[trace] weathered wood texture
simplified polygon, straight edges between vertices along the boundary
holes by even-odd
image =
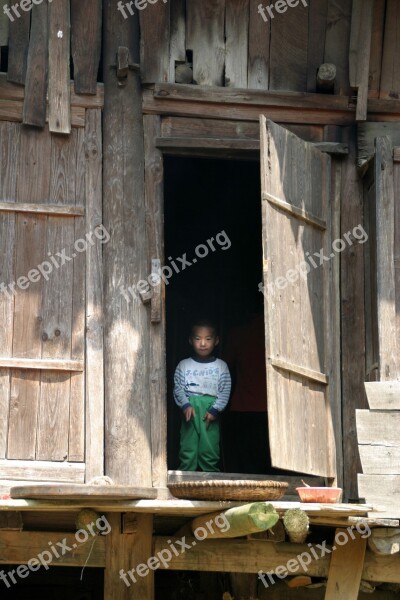
[[[380,91],[380,98],[391,98],[400,99],[400,64],[398,58],[400,51],[400,38],[399,34],[400,24],[400,4],[395,0],[387,0],[386,5],[386,14],[382,63]]]
[[[362,537],[357,531],[353,533],[354,539],[349,538],[349,532],[345,529],[337,529],[335,533],[335,549],[331,559],[329,570],[325,600],[358,600],[360,585],[363,571],[367,540],[365,536]]]
[[[350,85],[352,89],[357,90],[357,108],[356,117],[357,121],[365,121],[367,117],[368,87],[369,83],[370,56],[373,22],[373,18],[374,0],[353,0],[352,12],[349,69]]]
[[[71,0],[71,46],[74,69],[74,80],[75,90],[77,94],[95,94],[97,85],[97,76],[99,65],[101,50],[102,6],[101,0],[87,0],[83,2],[79,0]]]
[[[367,408],[367,402],[364,389],[365,373],[365,365],[364,360],[354,360],[354,356],[363,357],[365,350],[364,295],[363,277],[365,244],[354,243],[341,253],[341,344],[342,366],[342,414],[343,426],[344,492],[346,498],[354,499],[358,498],[356,480],[361,468],[358,454],[355,415],[355,408]],[[342,166],[341,217],[341,239],[345,233],[352,232],[357,225],[363,223],[363,199],[362,186],[358,177],[355,162],[355,154],[354,129],[346,129],[344,138],[349,144],[350,153],[349,158]]]
[[[46,118],[46,102],[48,67],[48,4],[45,2],[41,4],[33,6],[32,11],[32,21],[29,44],[27,70],[27,74],[25,86],[26,90],[24,100],[23,120],[24,124],[44,127]]]
[[[139,11],[141,33],[141,64],[142,82],[147,83],[158,81],[163,82],[169,80],[170,70],[170,58],[169,54],[170,46],[170,2],[158,2],[153,6],[147,5],[145,9]]]
[[[369,382],[365,383],[365,387],[369,406],[371,410],[386,410],[391,411],[395,410],[400,411],[400,381],[385,381],[383,382]]]
[[[23,85],[25,82],[27,63],[27,58],[29,41],[30,21],[30,13],[22,10],[21,11],[19,18],[14,17],[13,21],[10,22],[9,27],[9,50],[8,71],[7,75],[8,81]]]
[[[165,326],[164,301],[165,291],[163,282],[158,277],[158,284],[153,287],[153,294],[150,307],[151,314],[150,345],[150,376],[151,430],[152,462],[152,482],[155,487],[166,487],[167,480],[166,431],[167,412],[166,401]],[[161,151],[154,147],[156,138],[160,133],[160,117],[144,116],[145,181],[146,222],[149,272],[153,272],[152,261],[156,261],[161,266],[164,262],[163,233],[163,208],[164,204],[163,189],[163,160]]]
[[[369,512],[369,516],[373,516],[379,518],[399,518],[400,514],[400,475],[396,474],[382,474],[358,474],[358,484],[359,494],[361,498],[368,498],[368,500],[378,510],[373,510]]]
[[[49,127],[51,132],[69,134],[71,130],[70,97],[69,82],[70,84],[70,0],[60,0],[56,3],[49,4],[49,117]]]
[[[105,437],[106,473],[118,484],[134,485],[147,487],[151,485],[151,420],[149,378],[149,360],[150,320],[147,307],[141,302],[128,302],[122,292],[131,286],[148,277],[149,269],[146,239],[146,224],[144,174],[144,152],[141,85],[137,72],[130,70],[125,87],[120,87],[110,64],[114,64],[118,46],[128,47],[132,62],[138,62],[139,52],[139,26],[137,14],[125,20],[115,9],[115,1],[109,0],[105,4],[104,18],[108,25],[105,31],[104,49],[104,76],[106,92],[104,114],[104,176],[103,180],[104,226],[111,234],[111,239],[104,247],[104,290],[105,415]]]
[[[261,151],[264,277],[264,294],[265,298],[268,414],[270,426],[270,444],[272,464],[281,468],[331,477],[336,477],[336,453],[331,412],[336,401],[336,375],[332,326],[336,296],[330,281],[332,271],[319,264],[305,264],[305,257],[321,250],[334,261],[335,255],[331,256],[331,163],[329,157],[286,130],[261,117]],[[300,276],[296,267],[303,263],[304,274]]]

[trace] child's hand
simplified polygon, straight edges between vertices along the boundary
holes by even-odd
[[[203,418],[203,421],[206,421],[206,427],[208,430],[210,423],[216,420],[216,417],[210,413],[208,412],[207,411]]]
[[[191,418],[195,416],[195,411],[193,407],[191,406],[189,407],[188,407],[184,410],[185,420],[187,422],[188,422],[192,419]]]

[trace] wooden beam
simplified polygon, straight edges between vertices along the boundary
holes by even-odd
[[[5,101],[0,101],[0,121],[23,122],[23,102],[21,101],[3,100]],[[71,110],[71,126],[80,128],[85,126],[85,108],[78,106],[74,106]],[[48,122],[48,112],[45,120]]]
[[[53,531],[39,532],[14,532],[2,531],[0,538],[0,564],[23,565],[38,557],[43,556],[43,562],[47,562],[53,566],[76,567],[95,567],[104,568],[106,561],[106,549],[107,537],[100,535],[94,537],[88,534],[89,538],[86,542],[82,543],[71,533]],[[57,549],[57,542],[64,543],[62,550],[56,554],[49,549],[49,541]]]
[[[102,243],[106,241],[105,236],[101,243],[97,237],[94,245],[89,244],[86,253],[86,279],[85,283],[86,295],[86,318],[85,322],[86,340],[86,375],[85,379],[86,435],[85,461],[87,466],[86,475],[86,481],[104,474],[104,364],[103,341],[103,273]],[[94,231],[102,222],[102,140],[101,111],[97,109],[88,109],[87,120],[85,131],[86,159],[85,185],[86,217],[86,231]]]
[[[146,220],[144,166],[144,141],[141,80],[137,71],[129,70],[125,85],[120,87],[113,64],[119,47],[127,47],[132,61],[139,62],[139,25],[137,12],[125,20],[115,8],[115,0],[104,0],[104,19],[106,23],[104,45],[104,79],[106,92],[104,112],[103,153],[103,221],[105,228],[113,234],[109,242],[103,247],[104,273],[104,320],[105,408],[105,443],[106,473],[118,484],[150,487],[152,482],[151,463],[151,412],[149,382],[150,340],[150,322],[147,306],[140,302],[127,303],[121,292],[149,275],[146,239]]]
[[[84,463],[37,461],[9,460],[0,460],[0,479],[19,480],[43,481],[46,482],[52,481],[75,483],[84,483],[85,469]]]
[[[11,490],[11,497],[18,499],[26,498],[50,500],[64,498],[66,500],[89,499],[99,501],[112,498],[116,500],[142,498],[155,498],[157,494],[156,488],[136,488],[123,486],[107,485],[92,485],[88,484],[82,485],[67,483],[49,484],[45,484],[35,484],[16,486]]]
[[[49,81],[48,86],[49,94],[49,128],[51,132],[69,134],[71,130],[70,87],[70,0],[60,0],[56,3],[49,4]]]
[[[349,532],[345,529],[337,529],[335,533],[335,543],[330,564],[326,591],[325,600],[357,600],[359,596],[359,592],[363,569],[367,542],[367,538],[354,531],[354,539],[350,539]],[[341,544],[339,546],[339,540],[341,540]]]
[[[16,202],[0,202],[0,212],[8,212],[15,213],[20,212],[38,214],[46,214],[52,216],[84,216],[85,212],[85,208],[73,205],[63,205],[41,204],[32,204]]]
[[[152,515],[137,515],[137,531],[133,534],[122,532],[121,521],[121,514],[111,514],[106,517],[111,526],[111,532],[107,535],[105,568],[104,577],[104,596],[116,600],[128,600],[136,598],[142,598],[148,600],[154,600],[154,571],[147,568],[148,573],[144,576],[140,576],[135,572],[138,565],[144,566],[153,554],[152,543],[153,519]],[[127,572],[131,571],[131,575]]]
[[[83,361],[55,359],[27,359],[14,357],[16,358],[0,358],[0,368],[31,369],[62,371],[84,371],[84,365]]]
[[[369,405],[371,410],[400,410],[400,381],[380,381],[378,382],[366,382],[364,383]]]

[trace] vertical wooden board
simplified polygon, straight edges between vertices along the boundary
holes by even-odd
[[[285,14],[276,14],[271,21],[270,71],[270,90],[298,91],[303,93],[307,88],[307,70],[309,18],[309,6],[305,6],[301,2],[295,7],[291,8],[287,5]]]
[[[74,218],[48,217],[47,224],[46,251],[53,268],[44,286],[42,301],[42,358],[54,359],[59,358],[70,359],[71,353],[73,263],[77,253],[74,246]],[[42,371],[41,376],[41,393],[38,424],[37,460],[66,460],[68,456],[68,443],[70,400],[70,374]],[[77,133],[75,129],[69,138],[47,134],[51,139],[50,168],[50,189],[49,196],[53,204],[75,204],[75,187],[76,143]],[[68,258],[60,258],[59,253]]]
[[[12,370],[12,386],[10,410],[10,421],[7,458],[16,459],[34,459],[35,455],[38,411],[40,391],[40,372]],[[16,200],[20,202],[42,203],[49,198],[50,165],[50,137],[47,131],[21,128],[19,153],[17,163],[18,167]],[[27,289],[16,288],[14,308],[13,341],[13,356],[25,358],[41,358],[42,297],[45,281],[41,276],[37,282],[30,282]],[[45,252],[47,216],[19,214],[16,217],[16,239],[15,278],[26,277],[31,270],[37,268],[46,259]]]
[[[381,70],[385,22],[385,16],[386,0],[375,0],[374,5],[372,35],[371,39],[370,58],[369,81],[369,97],[378,99],[380,90]]]
[[[380,91],[380,98],[391,98],[400,99],[400,63],[399,59],[400,55],[400,3],[396,0],[387,0],[386,7],[386,16],[384,38]]]
[[[11,21],[9,17],[4,11],[4,6],[8,4],[8,0],[0,0],[0,46],[8,46],[9,38],[9,26]],[[12,17],[12,12],[11,15]]]
[[[23,115],[23,124],[44,127],[46,119],[46,102],[47,86],[48,64],[48,5],[46,1],[38,5],[33,5],[32,12],[32,21],[27,64],[28,64],[24,98]]]
[[[11,213],[1,213],[0,218],[0,283],[2,287],[0,294],[0,347],[3,356],[12,356],[12,343],[14,300],[13,292],[7,286],[15,280],[14,262],[16,238],[15,215]],[[2,201],[10,201],[15,200],[16,192],[16,179],[17,175],[16,158],[18,154],[20,126],[15,124],[0,123],[0,163],[2,167],[0,171],[0,197]],[[10,369],[0,369],[0,413],[2,417],[0,421],[0,458],[5,458],[7,445],[8,425],[10,398]]]
[[[396,339],[400,341],[400,210],[399,201],[396,201],[394,209],[394,266],[395,288],[395,301],[396,323]],[[400,196],[400,163],[394,163],[394,193],[397,200]],[[399,346],[400,342],[398,342]]]
[[[162,2],[157,2],[153,7],[149,3],[145,9],[140,11],[141,43],[141,78],[143,83],[165,82],[169,81],[170,59],[170,3]]]
[[[230,0],[226,5],[225,27],[226,45],[225,74],[225,85],[228,87],[243,88],[248,88],[248,55],[249,33],[249,0]]]
[[[307,60],[307,92],[316,92],[317,71],[319,67],[324,61],[325,46],[327,22],[328,0],[309,0],[309,18],[308,41],[308,46],[309,50]]]
[[[8,65],[7,80],[24,86],[25,82],[27,63],[27,58],[29,42],[30,21],[31,16],[29,11],[22,11],[20,8],[20,18],[15,17],[13,21],[9,23],[9,44]]]
[[[353,360],[357,356],[364,357],[365,345],[364,292],[364,245],[355,244],[341,252],[341,345],[342,367],[342,422],[344,435],[343,442],[344,466],[344,496],[351,499],[358,499],[357,484],[357,475],[361,470],[361,466],[358,451],[355,415],[355,408],[368,408],[364,387],[365,373],[365,365],[364,360]],[[345,132],[344,142],[349,143],[349,155],[342,165],[341,236],[350,231],[356,226],[363,223],[363,202],[362,185],[358,177],[355,161],[356,151],[354,137],[354,128],[348,128]]]
[[[396,334],[398,330],[397,325],[399,316],[396,312],[396,295],[394,250],[395,236],[395,204],[394,185],[393,148],[389,137],[377,137],[376,142],[376,167],[375,171],[376,185],[376,233],[377,263],[377,299],[379,350],[379,377],[380,381],[400,379],[399,350],[399,341]]]
[[[357,98],[356,121],[365,121],[367,117],[368,87],[369,83],[369,67],[372,32],[372,22],[373,16],[374,0],[353,0],[350,43],[349,62],[349,74],[350,84],[352,88],[357,90]]]
[[[325,596],[325,600],[357,600],[359,596],[359,592],[364,563],[367,541],[366,536],[361,537],[360,533],[353,530],[351,536],[347,529],[336,529],[335,538],[335,545],[330,564]]]
[[[161,316],[160,322],[151,324],[150,358],[151,445],[152,451],[152,484],[156,487],[166,487],[167,481],[167,458],[166,454],[167,442],[167,433],[166,428],[167,418],[166,395],[165,334],[165,295],[164,284],[160,281],[162,304],[160,308]],[[164,259],[163,236],[163,160],[162,153],[155,146],[155,140],[160,134],[160,116],[144,116],[145,166],[145,183],[146,223],[149,254],[148,259],[149,266],[154,258],[158,258],[163,265]]]
[[[187,0],[187,48],[193,52],[193,79],[198,85],[219,86],[224,86],[225,46],[225,0],[191,0]]]
[[[325,47],[325,51],[324,62],[333,63],[336,67],[337,73],[335,85],[335,94],[344,95],[348,95],[350,90],[349,81],[349,53],[350,31],[352,0],[329,0]]]
[[[175,62],[186,63],[186,0],[170,0],[170,68],[169,81],[173,83],[175,82]]]
[[[70,0],[60,0],[53,2],[49,5],[49,128],[51,132],[69,134],[71,129],[70,98]]]
[[[270,21],[265,22],[259,14],[257,4],[250,0],[249,5],[249,36],[248,59],[248,89],[259,89],[268,90],[269,86],[269,63],[270,41]]]
[[[85,327],[86,269],[86,255],[78,252],[73,264],[73,287],[72,310],[71,355],[71,359],[84,360],[85,352]],[[71,373],[69,436],[69,461],[74,462],[84,462],[85,453],[85,373]],[[85,151],[85,130],[80,128],[77,132],[77,138],[75,178],[75,205],[80,206],[85,206],[85,174],[86,168]],[[75,230],[74,239],[77,240],[84,237],[86,232],[85,218],[77,217],[75,221]]]
[[[102,244],[110,240],[109,235],[102,225],[102,146],[101,109],[88,109],[85,133],[86,165],[85,191],[86,207],[86,227],[89,232],[97,231],[97,235],[93,238],[95,243],[89,245],[86,255],[86,432],[86,476],[88,480],[104,473],[104,371],[103,338],[103,273]],[[104,235],[99,237],[102,230]]]
[[[99,65],[101,49],[102,9],[101,0],[86,0],[83,2],[80,0],[71,0],[71,27],[72,33],[71,42],[71,46],[74,69],[74,86],[76,94],[96,94],[97,88],[97,76]]]

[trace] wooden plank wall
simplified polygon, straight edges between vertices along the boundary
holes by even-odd
[[[69,134],[72,126],[77,124],[77,111],[71,110],[70,77],[70,47],[72,47],[73,68],[72,79],[75,74],[75,90],[77,94],[97,95],[97,74],[99,68],[101,49],[102,13],[102,0],[87,0],[83,3],[77,0],[61,0],[52,4],[46,0],[42,3],[32,4],[31,10],[21,9],[18,18],[10,8],[8,17],[3,11],[4,1],[0,4],[0,46],[4,47],[4,54],[8,57],[7,80],[25,87],[23,110],[18,104],[2,105],[0,120],[21,121],[25,124],[43,128],[48,118],[51,132]],[[46,113],[46,99],[48,95],[48,117]],[[0,98],[3,99],[2,92],[0,88]]]

